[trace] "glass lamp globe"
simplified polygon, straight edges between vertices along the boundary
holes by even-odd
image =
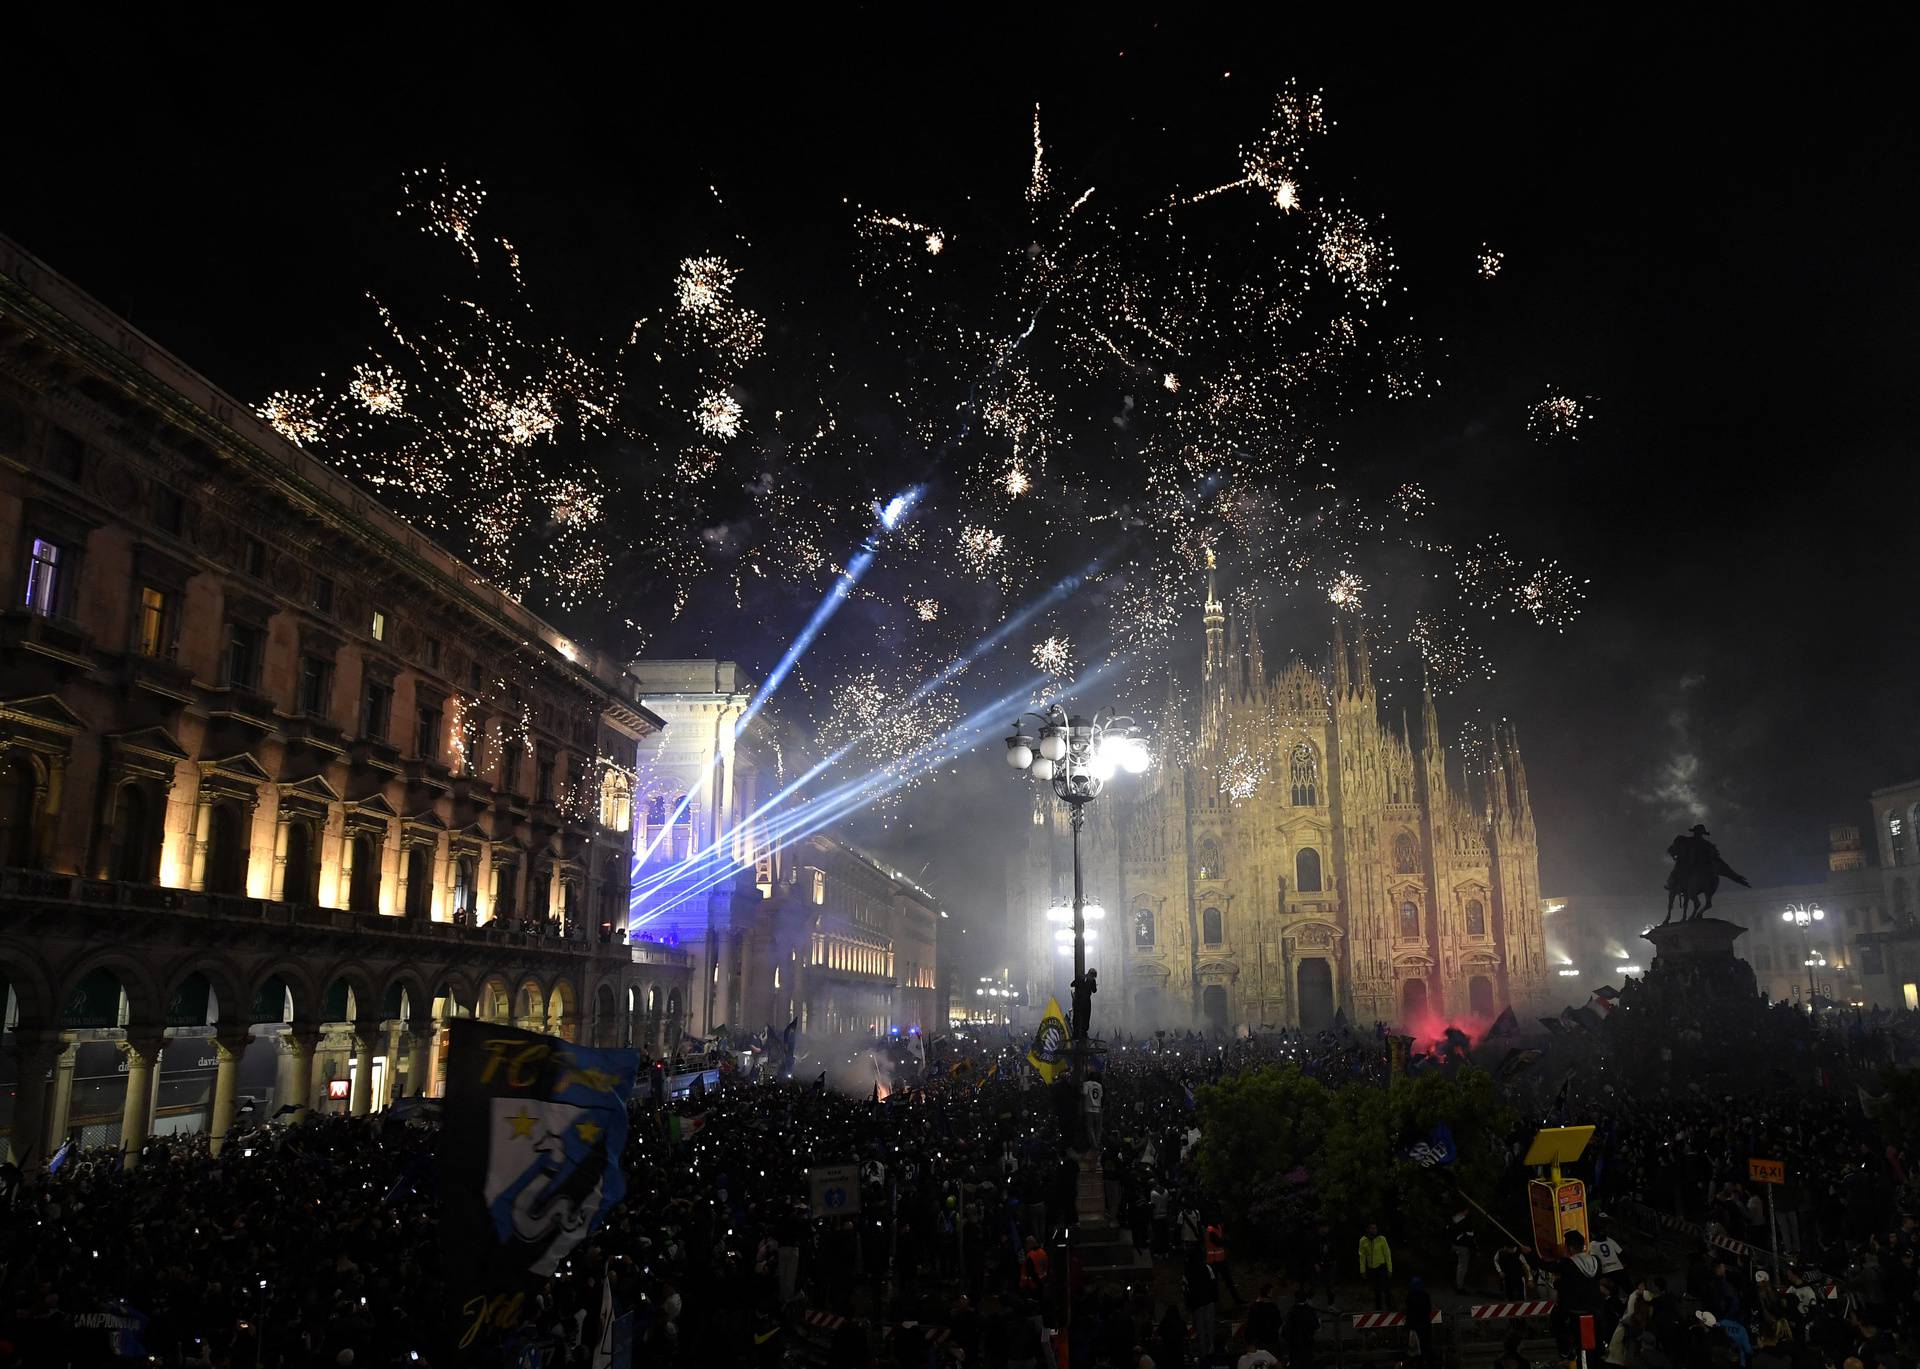
[[[1082,909],[1083,921],[1096,921],[1104,919],[1105,913],[1104,907],[1096,903],[1084,903]]]
[[[1144,742],[1136,736],[1123,739],[1120,760],[1121,767],[1130,775],[1138,775],[1145,772],[1151,765],[1152,755]]]
[[[1052,762],[1058,762],[1067,754],[1067,741],[1059,728],[1049,728],[1042,734],[1039,750],[1040,757]]]
[[[1032,761],[1029,769],[1029,773],[1033,779],[1044,782],[1052,780],[1055,770],[1055,762],[1043,754]]]
[[[1117,760],[1114,747],[1104,743],[1095,747],[1089,759],[1087,768],[1094,778],[1103,783],[1111,779],[1117,770]]]
[[[1009,766],[1017,770],[1026,769],[1031,763],[1034,757],[1027,738],[1023,735],[1017,734],[1007,739],[1007,758]]]

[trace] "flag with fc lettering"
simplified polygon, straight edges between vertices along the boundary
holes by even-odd
[[[455,1348],[464,1363],[515,1339],[532,1308],[532,1292],[540,1281],[566,1270],[567,1259],[623,1197],[624,1179],[619,1160],[627,1136],[628,1106],[636,1085],[638,1057],[634,1051],[586,1049],[557,1038],[472,1019],[451,1020],[450,1037],[442,1146],[442,1213]]]
[[[1034,1043],[1028,1055],[1029,1061],[1045,1083],[1051,1084],[1057,1075],[1065,1069],[1068,1044],[1067,1025],[1056,998],[1049,997],[1045,1012],[1037,1029]]]

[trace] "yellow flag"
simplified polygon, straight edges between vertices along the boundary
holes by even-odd
[[[1059,1073],[1065,1068],[1068,1037],[1067,1026],[1056,998],[1050,997],[1045,1013],[1040,1023],[1028,1059],[1044,1082],[1051,1084]]]

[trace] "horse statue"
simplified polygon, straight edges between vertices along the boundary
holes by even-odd
[[[1751,887],[1748,881],[1721,858],[1704,825],[1696,824],[1689,833],[1677,836],[1667,852],[1675,863],[1666,885],[1669,898],[1666,916],[1661,925],[1670,923],[1677,902],[1681,907],[1683,921],[1697,920],[1710,908],[1721,878],[1725,877],[1744,887]]]

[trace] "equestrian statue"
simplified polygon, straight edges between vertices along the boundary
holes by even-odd
[[[1747,880],[1724,862],[1714,844],[1707,839],[1709,834],[1704,825],[1696,824],[1689,832],[1675,837],[1667,854],[1675,861],[1666,885],[1669,899],[1664,925],[1671,922],[1676,903],[1681,905],[1683,922],[1700,918],[1710,907],[1722,876],[1744,887],[1751,887]]]

